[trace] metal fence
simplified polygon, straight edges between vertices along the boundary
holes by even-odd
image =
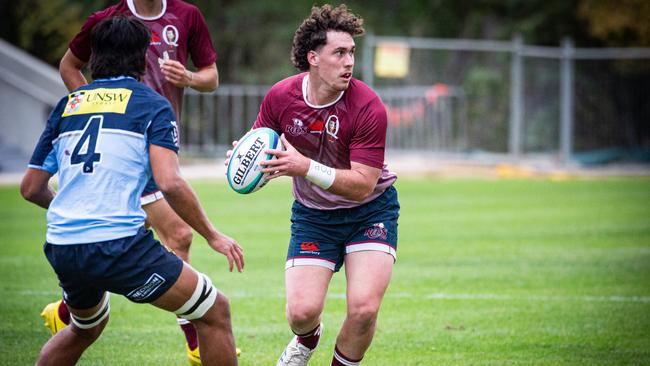
[[[444,83],[463,90],[466,97],[465,110],[468,135],[466,145],[469,151],[476,150],[509,154],[514,159],[526,154],[542,153],[559,157],[563,161],[577,159],[589,160],[588,156],[607,155],[614,158],[617,150],[640,153],[643,160],[650,162],[650,48],[575,48],[571,39],[565,39],[560,47],[529,46],[524,44],[521,37],[516,36],[510,41],[427,39],[422,38],[380,37],[368,35],[364,43],[363,80],[377,88],[385,84],[402,85]],[[410,49],[410,73],[400,80],[376,78],[374,68],[374,50],[383,43],[402,44]]]
[[[389,123],[387,135],[387,144],[393,148],[407,150],[459,151],[466,148],[467,131],[465,97],[461,89],[440,84],[429,87],[416,87],[382,88],[377,90],[387,108]],[[242,136],[251,126],[256,117],[263,98],[270,86],[246,86],[222,85],[214,93],[199,93],[189,89],[185,96],[181,128],[181,138],[184,151],[193,156],[211,156],[219,154],[235,140]]]
[[[361,65],[363,80],[374,88],[387,106],[389,125],[386,146],[395,150],[471,153],[477,151],[504,154],[514,158],[529,154],[544,154],[557,157],[563,161],[574,159],[581,153],[626,148],[650,152],[650,49],[576,49],[570,40],[565,40],[562,47],[526,46],[518,36],[509,41],[454,40],[386,37],[369,36],[365,38]],[[246,131],[254,121],[268,86],[246,86],[222,85],[214,93],[200,94],[189,90],[186,95],[181,135],[185,150],[194,155],[217,155]],[[402,79],[383,79],[375,76],[373,63],[375,47],[383,42],[401,42],[410,48],[410,73]]]
[[[213,156],[224,151],[232,142],[240,137],[250,128],[256,117],[261,103],[269,87],[264,86],[221,85],[214,93],[199,93],[193,90],[187,90],[184,101],[183,113],[180,131],[183,150],[192,155]]]

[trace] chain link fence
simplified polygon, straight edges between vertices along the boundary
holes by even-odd
[[[650,161],[650,49],[582,49],[574,47],[569,39],[560,47],[526,46],[518,36],[509,41],[451,40],[369,36],[364,40],[363,59],[358,64],[362,70],[362,80],[371,85],[386,104],[389,122],[387,144],[391,150],[461,154],[484,153],[497,154],[510,158],[541,154],[560,161],[578,161],[584,163],[597,163],[626,160]],[[270,86],[221,85],[214,93],[200,94],[188,89],[181,126],[183,149],[191,155],[212,156],[220,153],[249,129],[255,119],[262,100]],[[373,67],[374,51],[383,41],[405,44],[410,50],[409,71],[403,78],[381,78],[376,76]]]

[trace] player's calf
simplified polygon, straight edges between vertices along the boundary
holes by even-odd
[[[229,300],[214,287],[208,277],[199,273],[195,289],[189,299],[173,313],[180,317],[190,321],[196,328],[199,340],[199,345],[205,345],[199,348],[199,355],[198,360],[193,352],[194,358],[189,360],[194,364],[198,363],[204,365],[237,365],[237,359],[234,338],[232,334]]]
[[[62,365],[72,365],[76,363],[84,351],[98,339],[107,324],[110,310],[109,299],[108,292],[101,299],[99,304],[87,310],[77,310],[71,309],[70,317],[72,325],[64,328],[56,333],[42,348],[36,363],[37,366]]]

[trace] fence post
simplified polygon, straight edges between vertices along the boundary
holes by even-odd
[[[522,152],[522,120],[524,107],[523,86],[523,57],[522,55],[523,41],[521,34],[515,34],[512,40],[511,78],[510,112],[509,135],[509,144],[508,148],[511,158],[519,158]]]
[[[363,45],[363,53],[362,74],[363,80],[368,86],[373,87],[374,79],[374,58],[375,38],[373,33],[367,32],[365,37]]]
[[[561,101],[560,108],[560,158],[563,163],[568,163],[571,158],[573,147],[572,148],[573,132],[573,122],[574,113],[573,109],[574,87],[573,83],[574,73],[573,61],[574,53],[574,45],[572,39],[568,38],[563,38],[562,46],[560,94]]]

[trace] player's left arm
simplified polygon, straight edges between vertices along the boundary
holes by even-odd
[[[28,168],[21,182],[20,189],[21,195],[27,200],[43,208],[48,209],[51,202],[55,196],[55,192],[49,187],[49,181],[53,174],[45,170],[32,168]]]
[[[151,166],[154,178],[158,186],[163,193],[168,203],[176,213],[205,239],[210,247],[224,255],[228,259],[230,272],[234,264],[240,273],[244,267],[244,261],[243,250],[235,240],[217,230],[209,220],[200,204],[196,195],[185,179],[181,176],[176,152],[165,147],[151,144],[149,148]]]
[[[218,71],[215,63],[198,69],[197,71],[190,71],[181,63],[175,60],[165,60],[160,66],[162,73],[166,80],[181,88],[189,87],[201,92],[210,92],[215,90],[218,86]]]
[[[261,172],[270,173],[266,179],[273,179],[282,176],[297,176],[304,177],[330,192],[361,203],[373,192],[381,173],[381,169],[375,168],[367,165],[352,161],[350,169],[335,169],[319,163],[306,157],[299,152],[288,142],[283,134],[281,138],[285,150],[267,150],[268,153],[275,155],[276,159],[264,161],[260,164],[265,167]],[[309,179],[316,175],[316,181]]]

